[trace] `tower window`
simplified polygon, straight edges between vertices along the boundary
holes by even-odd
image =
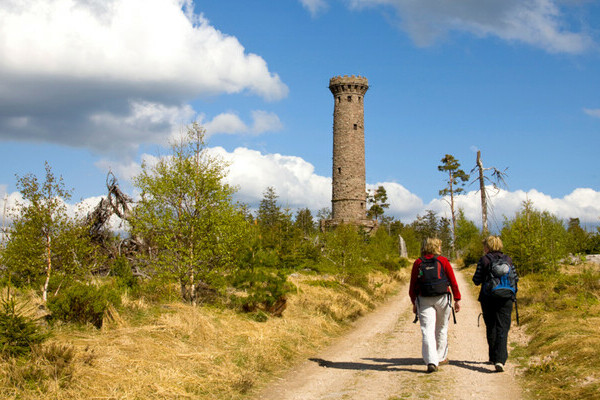
[[[338,167],[338,174],[341,174],[341,167]]]
[[[354,124],[353,127],[354,130],[357,130],[357,124]]]
[[[358,98],[358,102],[361,103],[362,103],[362,98],[360,95]]]
[[[351,102],[352,100],[352,96],[348,96],[347,99],[348,102]]]
[[[340,103],[341,102],[341,98],[339,95],[337,98],[337,102]]]

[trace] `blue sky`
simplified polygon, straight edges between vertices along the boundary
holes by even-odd
[[[388,213],[407,223],[429,208],[448,216],[448,205],[437,196],[445,177],[436,168],[446,153],[456,156],[467,173],[475,166],[476,151],[481,149],[484,165],[507,170],[507,187],[492,198],[494,223],[499,227],[503,215],[512,216],[525,198],[563,218],[578,217],[588,226],[597,225],[600,219],[600,179],[597,154],[600,143],[600,1],[572,0],[279,0],[218,0],[196,1],[156,0],[12,0],[0,2],[0,193],[10,206],[17,199],[15,174],[41,174],[46,160],[74,191],[73,200],[93,203],[105,193],[105,178],[109,168],[118,175],[122,188],[131,193],[130,178],[139,172],[140,163],[166,153],[165,144],[194,119],[206,126],[210,150],[231,162],[229,181],[239,186],[238,199],[255,206],[268,186],[274,186],[282,204],[293,209],[307,206],[315,211],[330,205],[333,98],[327,87],[331,76],[356,74],[368,78],[370,87],[365,97],[366,174],[369,189],[384,184],[392,203]],[[474,184],[457,201],[469,217],[478,222],[480,211]]]

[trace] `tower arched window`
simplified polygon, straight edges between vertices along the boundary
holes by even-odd
[[[347,99],[348,102],[351,102],[352,100],[352,96],[348,96]]]

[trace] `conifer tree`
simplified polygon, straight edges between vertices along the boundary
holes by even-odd
[[[453,156],[447,153],[444,158],[441,159],[442,164],[438,166],[438,170],[447,174],[446,187],[438,192],[440,196],[449,196],[450,200],[448,201],[451,210],[452,230],[452,240],[455,240],[456,223],[455,208],[455,195],[464,191],[462,187],[468,181],[469,177],[460,167],[459,161]],[[452,244],[452,248],[455,249],[454,244]]]

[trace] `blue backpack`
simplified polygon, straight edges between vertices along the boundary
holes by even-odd
[[[518,276],[514,267],[504,256],[494,257],[487,255],[491,262],[484,286],[484,293],[489,296],[498,298],[511,299],[516,300],[516,294],[518,290]]]

